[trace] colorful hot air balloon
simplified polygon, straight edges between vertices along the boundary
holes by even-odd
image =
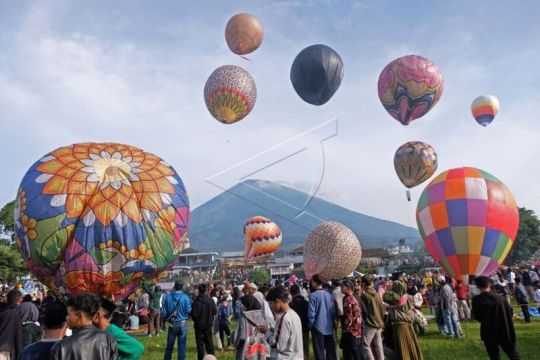
[[[476,168],[465,167],[448,170],[437,176],[424,190],[419,200],[416,215],[419,230],[427,248],[435,260],[453,277],[460,278],[467,284],[470,276],[489,275],[501,265],[511,248],[518,230],[519,215],[515,200],[509,189],[495,177],[488,173]]]
[[[436,65],[432,62],[424,57],[413,55],[409,55],[397,59],[388,64],[380,74],[378,82],[378,92],[379,98],[388,113],[402,124],[407,125],[414,120],[421,117],[431,110],[439,100],[442,94],[444,85],[444,80],[442,74]]]
[[[282,235],[280,227],[270,219],[260,216],[256,216],[247,220],[244,226],[245,248],[244,258],[247,261],[259,258],[273,253],[278,249],[282,241]]]
[[[491,95],[484,95],[476,98],[473,102],[471,106],[471,111],[476,121],[481,125],[485,127],[491,123],[498,112],[499,108],[499,100],[495,96]]]
[[[255,104],[257,93],[255,82],[251,76],[247,71],[240,67],[232,65],[227,65],[218,68],[211,74],[206,83],[204,90],[204,94],[206,105],[212,116],[222,123],[231,124],[240,120],[247,116],[253,108]]]
[[[94,292],[120,299],[126,298],[138,287],[142,279],[155,279],[174,262],[178,253],[187,246],[189,208],[188,197],[181,179],[171,166],[158,157],[135,147],[113,143],[81,143],[56,149],[33,164],[24,177],[19,188],[14,215],[16,232],[16,241],[29,269],[48,286],[58,293]]]
[[[233,16],[226,25],[225,34],[227,44],[232,52],[239,55],[243,55],[248,54],[256,50],[262,43],[264,35],[262,25],[256,17],[252,15],[244,13],[240,13]]]
[[[407,188],[411,188],[420,184],[429,178],[435,173],[438,164],[437,155],[433,147],[425,143],[417,141],[412,141],[404,144],[397,149],[394,158],[394,168],[400,180]],[[410,193],[407,189],[407,197],[410,202]]]
[[[304,270],[308,280],[317,273],[323,280],[339,279],[347,276],[353,272],[357,267],[360,261],[362,253],[360,244],[356,236],[348,227],[336,222],[325,222],[316,227],[310,234],[305,242],[304,251]]]
[[[343,63],[338,53],[331,48],[325,45],[312,45],[302,50],[297,56],[292,64],[290,78],[294,88],[298,95],[305,101],[314,105],[321,105],[326,103],[334,94],[338,90],[344,74]]]

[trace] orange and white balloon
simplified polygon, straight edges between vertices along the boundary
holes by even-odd
[[[245,249],[244,257],[245,261],[256,259],[273,253],[278,249],[282,241],[282,233],[280,227],[273,221],[265,217],[260,216],[256,216],[247,220],[246,224],[244,225]]]

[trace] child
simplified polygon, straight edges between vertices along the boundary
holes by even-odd
[[[228,326],[229,322],[229,315],[228,302],[226,297],[223,297],[220,301],[220,305],[218,310],[219,324],[219,333],[221,342],[225,348],[224,336],[226,333],[227,337],[227,347],[230,347],[230,334],[231,336],[230,330]]]
[[[437,304],[437,298],[435,292],[434,292],[432,284],[428,284],[427,286],[426,297],[430,315],[435,315],[435,308]]]

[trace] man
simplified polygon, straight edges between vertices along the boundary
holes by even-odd
[[[217,314],[217,309],[213,299],[208,296],[208,287],[205,283],[198,286],[198,295],[193,304],[191,315],[194,322],[194,326],[198,360],[202,360],[206,354],[214,355],[213,334],[213,328],[214,318]]]
[[[511,360],[519,360],[520,358],[515,346],[516,338],[513,322],[512,308],[508,303],[503,296],[491,291],[491,284],[489,278],[483,276],[475,277],[475,283],[481,294],[472,297],[473,318],[481,323],[480,334],[490,359],[495,360],[500,359],[499,345]]]
[[[526,323],[530,323],[531,322],[528,304],[529,302],[529,298],[525,289],[521,282],[521,277],[516,277],[515,280],[515,290],[514,295],[517,303],[521,308],[524,315],[524,318]]]
[[[61,303],[50,303],[47,308],[44,319],[44,333],[45,331],[44,339],[28,346],[24,350],[19,360],[47,360],[49,357],[49,353],[52,347],[66,335],[67,325],[66,319],[67,315],[67,310],[65,305]]]
[[[253,283],[249,283],[247,286],[246,291],[248,294],[252,294],[259,302],[261,306],[261,311],[263,316],[266,321],[269,328],[273,328],[275,324],[275,320],[269,305],[266,300],[264,295],[259,291],[257,285]]]
[[[533,299],[534,297],[534,292],[532,284],[532,278],[527,268],[522,269],[522,283],[528,293],[529,299]]]
[[[454,311],[454,307],[457,311],[457,299],[451,286],[444,276],[440,275],[437,280],[438,280],[442,287],[440,291],[440,305],[444,322],[445,335],[456,338],[460,336],[460,328],[458,323],[457,316]]]
[[[179,280],[175,282],[173,290],[165,298],[163,303],[162,320],[171,324],[168,329],[166,349],[164,355],[164,360],[171,360],[172,354],[174,347],[175,341],[178,340],[178,360],[185,360],[185,356],[187,341],[187,335],[188,329],[186,324],[192,309],[191,300],[183,291],[183,282]]]
[[[516,275],[512,268],[510,268],[508,269],[507,278],[508,284],[511,295],[512,294],[515,292],[515,281]]]
[[[290,287],[290,293],[292,297],[292,301],[290,303],[290,308],[297,313],[300,318],[302,325],[302,338],[304,358],[305,360],[309,360],[309,332],[308,309],[309,303],[304,297],[301,293],[300,287],[295,284]]]
[[[149,298],[149,307],[150,311],[148,327],[148,336],[159,336],[159,332],[161,328],[160,320],[161,318],[161,300],[162,292],[160,286],[155,285],[153,286],[149,286],[145,283],[143,283],[143,287],[144,291],[148,294]]]
[[[7,293],[7,305],[0,310],[0,359],[11,360],[18,360],[23,348],[22,324],[17,309],[17,305],[22,301],[22,294],[17,290],[12,290]]]
[[[336,312],[333,298],[329,292],[323,289],[323,281],[318,275],[314,275],[311,281],[313,291],[310,296],[308,310],[308,315],[309,327],[312,333],[312,339],[314,354],[316,360],[337,360],[336,346],[333,334]]]
[[[283,286],[277,286],[270,289],[267,295],[267,300],[272,310],[276,315],[276,326],[273,333],[271,343],[271,359],[280,360],[304,360],[302,336],[302,326],[300,318],[296,312],[290,309],[289,304],[290,295],[288,290]]]
[[[344,296],[342,301],[343,315],[341,318],[342,324],[341,346],[343,350],[343,360],[363,360],[361,343],[362,329],[362,314],[360,305],[353,295],[353,291],[355,284],[352,279],[346,278],[341,284],[341,290]]]
[[[144,351],[144,345],[117,326],[110,323],[110,319],[117,306],[110,301],[102,297],[99,310],[97,311],[92,320],[94,326],[103,331],[111,335],[115,338],[117,344],[118,360],[136,360],[140,358]]]
[[[365,304],[366,310],[364,317],[364,331],[362,345],[366,360],[384,360],[384,350],[382,340],[382,333],[384,326],[384,306],[380,297],[375,289],[370,275],[367,275],[362,278],[362,286],[364,291],[361,295],[362,302]]]
[[[458,301],[459,318],[463,320],[468,320],[471,318],[470,313],[470,309],[468,303],[468,296],[469,290],[468,285],[463,284],[463,282],[460,278],[457,282],[455,289]]]
[[[74,295],[67,300],[67,325],[72,331],[72,336],[62,339],[53,346],[50,353],[49,360],[61,360],[65,359],[76,360],[84,360],[88,359],[97,360],[113,360],[117,359],[117,345],[113,336],[102,331],[94,327],[92,323],[92,319],[98,311],[100,306],[100,300],[96,295],[88,293]]]

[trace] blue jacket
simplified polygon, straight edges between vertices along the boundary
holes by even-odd
[[[191,299],[182,291],[175,291],[168,294],[165,298],[162,309],[162,318],[165,322],[169,316],[173,314],[176,307],[177,311],[176,317],[172,319],[171,318],[172,322],[186,320],[188,319],[192,309]]]
[[[313,292],[309,295],[308,315],[309,329],[315,329],[323,335],[332,335],[333,331],[335,315],[335,306],[333,297],[329,292],[321,289]]]

